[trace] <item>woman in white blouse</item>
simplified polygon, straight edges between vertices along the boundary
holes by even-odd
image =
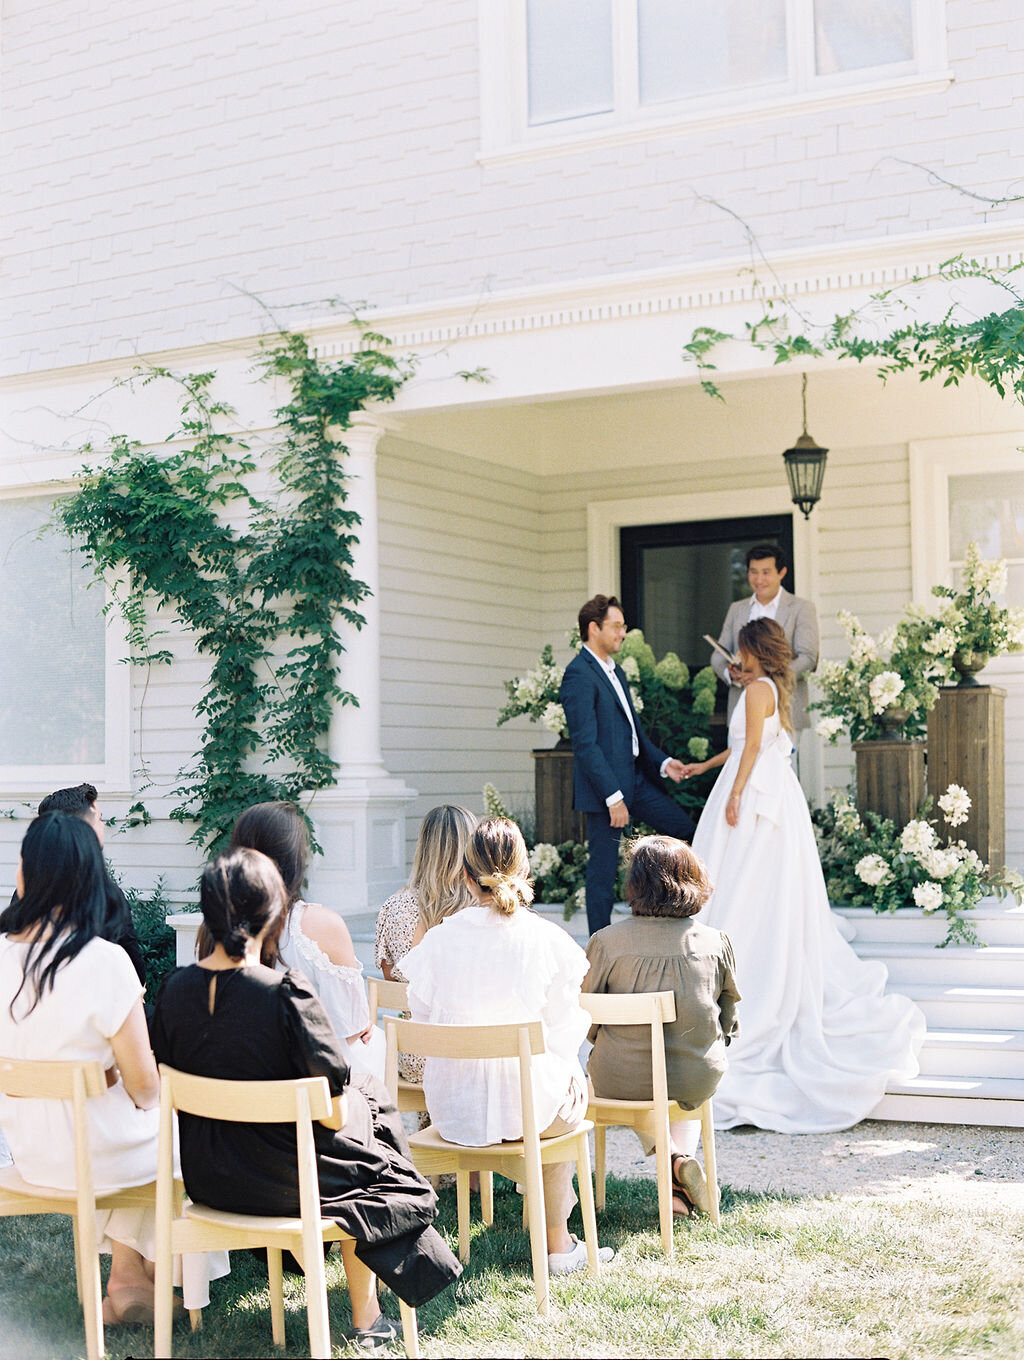
[[[533,1061],[537,1121],[544,1138],[572,1130],[585,1116],[588,1089],[577,1055],[590,1023],[579,1001],[580,985],[588,966],[583,950],[559,927],[529,910],[533,897],[526,846],[517,825],[503,820],[481,821],[466,844],[465,877],[476,904],[440,922],[404,957],[412,1019],[450,1025],[542,1021],[546,1051]],[[426,1064],[424,1091],[432,1122],[443,1139],[474,1147],[522,1137],[523,1126],[516,1060],[429,1059]],[[549,1267],[553,1274],[569,1273],[587,1265],[585,1245],[568,1232],[567,1221],[575,1201],[571,1162],[543,1167]],[[600,1248],[600,1260],[612,1259],[611,1248]]]
[[[267,802],[250,806],[239,818],[232,832],[231,847],[258,850],[275,862],[284,883],[289,903],[279,935],[265,945],[262,963],[302,973],[312,985],[341,1043],[351,1070],[383,1079],[385,1052],[383,1031],[370,1025],[362,966],[355,954],[350,934],[342,917],[323,906],[303,901],[300,895],[306,873],[309,848],[308,831],[304,817],[295,805],[285,802]]]

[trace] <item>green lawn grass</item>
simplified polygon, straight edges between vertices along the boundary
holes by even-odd
[[[520,1227],[521,1201],[507,1182],[497,1181],[493,1229],[474,1221],[472,1261],[457,1285],[420,1310],[421,1349],[425,1357],[693,1356],[710,1357],[888,1356],[898,1360],[981,1356],[1009,1360],[1024,1354],[1024,1214],[1000,1208],[995,1187],[989,1207],[955,1212],[935,1204],[877,1199],[798,1198],[723,1191],[723,1221],[717,1230],[706,1220],[677,1224],[675,1255],[669,1260],[660,1252],[654,1184],[648,1180],[608,1180],[608,1211],[600,1218],[601,1238],[620,1254],[595,1283],[584,1274],[552,1281],[551,1316],[540,1320],[535,1309],[527,1238]],[[0,1219],[0,1354],[26,1360],[84,1355],[68,1219]],[[214,1284],[202,1332],[191,1335],[185,1322],[174,1332],[176,1356],[278,1356],[271,1342],[266,1277],[251,1259],[236,1254],[232,1276]],[[308,1354],[301,1280],[286,1277],[287,1357]],[[351,1323],[339,1260],[327,1261],[335,1354],[344,1354],[343,1333]],[[151,1332],[107,1329],[108,1354],[116,1360],[153,1355]],[[439,1225],[454,1244],[454,1191],[445,1191]],[[397,1303],[385,1294],[387,1310],[397,1317]]]

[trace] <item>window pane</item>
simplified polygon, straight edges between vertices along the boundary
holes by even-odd
[[[912,0],[814,0],[816,72],[823,75],[913,60]]]
[[[969,542],[976,542],[983,558],[1024,559],[1024,471],[998,474],[974,474],[949,477],[950,551],[953,560],[962,560]]]
[[[0,499],[0,597],[5,602],[0,617],[0,761],[6,765],[66,764],[99,765],[105,761],[105,651],[102,592],[86,588],[93,577],[65,536],[50,529],[38,536],[53,507],[49,497]]]
[[[677,99],[703,92],[758,86],[787,79],[785,0],[759,0],[755,6],[748,0],[638,0],[640,101],[645,104]]]
[[[609,111],[613,106],[612,0],[527,0],[528,122],[535,125]]]

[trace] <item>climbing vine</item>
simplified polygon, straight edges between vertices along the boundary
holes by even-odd
[[[356,695],[339,687],[337,662],[345,646],[336,624],[363,627],[359,606],[369,590],[351,571],[360,517],[347,506],[344,430],[367,403],[391,401],[413,368],[389,353],[387,338],[363,329],[360,346],[350,357],[328,363],[316,357],[303,335],[282,331],[265,341],[255,363],[261,378],[282,381],[289,397],[276,412],[277,426],[265,459],[272,471],[272,491],[259,496],[250,488],[257,460],[234,424],[234,410],[213,394],[213,372],[179,375],[156,367],[124,380],[129,387],[169,381],[180,390],[180,422],[161,447],[150,448],[119,434],[108,444],[102,464],[85,467],[76,493],[58,503],[57,518],[84,548],[98,576],[111,584],[114,603],[125,617],[132,663],[154,666],[173,660],[152,620],[152,604],[171,612],[212,666],[196,711],[204,726],[195,761],[179,772],[172,819],[193,824],[192,841],[211,851],[222,845],[241,809],[257,801],[296,797],[332,784],[334,765],[326,751],[326,731],[335,705],[358,704]],[[87,444],[81,451],[90,461],[97,451]]]
[[[916,371],[923,382],[939,378],[945,386],[956,385],[967,375],[978,376],[1004,398],[1009,392],[1024,405],[1024,297],[1016,283],[1024,262],[996,272],[975,260],[956,255],[928,275],[917,275],[898,286],[874,293],[863,306],[838,315],[820,326],[813,326],[785,299],[767,298],[761,316],[746,324],[742,336],[699,326],[683,349],[684,358],[696,364],[705,393],[720,400],[724,396],[710,374],[715,368],[710,357],[721,343],[739,339],[772,354],[776,364],[829,354],[856,361],[879,360],[878,375],[884,381],[895,372]],[[1006,295],[1007,307],[978,316],[964,316],[962,306],[954,304],[936,321],[920,320],[912,315],[913,296],[929,283],[977,280],[997,287]],[[790,335],[794,317],[804,324],[804,329]]]

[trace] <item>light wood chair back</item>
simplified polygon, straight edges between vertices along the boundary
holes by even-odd
[[[587,1114],[595,1124],[595,1163],[597,1207],[603,1211],[605,1203],[606,1153],[605,1132],[608,1127],[623,1126],[635,1128],[654,1138],[661,1238],[665,1254],[673,1254],[672,1185],[670,1123],[692,1121],[700,1122],[712,1221],[717,1225],[720,1219],[712,1105],[710,1099],[695,1110],[685,1110],[668,1097],[663,1025],[676,1019],[675,996],[670,990],[656,993],[615,994],[609,993],[581,993],[580,1002],[595,1024],[649,1026],[652,1074],[652,1098],[632,1101],[604,1098],[591,1093]]]
[[[73,1225],[77,1292],[83,1310],[88,1360],[97,1360],[105,1352],[96,1217],[97,1209],[150,1206],[155,1202],[156,1183],[95,1194],[88,1138],[86,1100],[105,1097],[108,1089],[103,1064],[98,1061],[34,1061],[0,1058],[0,1093],[19,1098],[71,1101],[75,1155],[75,1189],[71,1191],[25,1183],[14,1166],[0,1170],[0,1217],[60,1213],[71,1217]]]
[[[439,1025],[385,1017],[387,1049],[385,1080],[393,1096],[396,1091],[398,1052],[415,1052],[429,1059],[518,1059],[523,1133],[521,1140],[471,1148],[443,1140],[432,1126],[409,1138],[414,1163],[425,1176],[456,1173],[460,1260],[468,1262],[470,1254],[469,1213],[469,1172],[480,1171],[482,1188],[485,1176],[495,1171],[525,1185],[537,1309],[543,1316],[549,1313],[549,1287],[542,1165],[568,1161],[575,1161],[590,1274],[598,1275],[596,1218],[591,1180],[588,1134],[593,1126],[587,1119],[569,1133],[541,1140],[537,1123],[531,1058],[546,1051],[541,1021],[490,1025]],[[485,1203],[484,1223],[493,1221],[493,1206]]]
[[[383,1025],[382,1011],[398,1012],[400,1018],[408,1013],[408,986],[405,982],[374,977],[367,980],[370,1023],[379,1026]],[[411,1082],[399,1076],[396,1089],[392,1091],[399,1111],[426,1112],[427,1108],[422,1085],[417,1082]]]
[[[326,1077],[273,1081],[230,1081],[193,1076],[161,1064],[160,1138],[157,1187],[157,1244],[154,1355],[167,1358],[171,1355],[173,1257],[184,1253],[258,1246],[267,1248],[273,1340],[278,1347],[285,1344],[282,1263],[282,1250],[289,1249],[304,1265],[310,1356],[330,1358],[331,1348],[323,1241],[344,1241],[351,1236],[321,1214],[317,1164],[312,1121],[331,1118],[333,1106]],[[250,1215],[216,1210],[188,1202],[179,1216],[174,1213],[173,1176],[173,1129],[176,1110],[205,1118],[252,1123],[294,1123],[296,1127],[300,1217]],[[416,1311],[400,1300],[403,1335],[408,1356],[419,1356]]]

